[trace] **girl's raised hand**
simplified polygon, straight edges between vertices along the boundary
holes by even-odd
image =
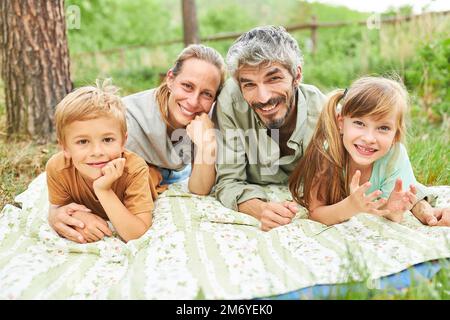
[[[365,193],[370,187],[370,182],[367,182],[362,185],[359,184],[360,182],[361,173],[358,169],[353,176],[350,185],[350,195],[348,199],[355,214],[361,212],[371,213],[376,215],[383,216],[390,213],[390,211],[385,209],[378,209],[386,204],[387,200],[382,198],[377,200],[377,199],[382,193],[379,189],[367,195]]]
[[[387,201],[386,208],[392,213],[402,213],[405,211],[411,210],[414,205],[417,201],[416,195],[417,191],[414,185],[410,185],[409,191],[402,192],[402,180],[397,178],[394,189],[391,193]]]

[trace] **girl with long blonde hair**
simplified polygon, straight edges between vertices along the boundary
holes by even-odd
[[[397,222],[401,221],[405,211],[411,210],[418,201],[426,196],[427,189],[416,181],[403,141],[405,137],[405,118],[408,108],[408,95],[403,85],[396,81],[381,77],[364,77],[355,81],[348,90],[339,89],[332,92],[319,118],[317,126],[310,143],[289,180],[289,187],[295,201],[309,210],[310,219],[329,225],[344,222],[360,212],[372,213]],[[440,209],[436,209],[436,214],[427,215],[425,220],[424,211],[430,212],[431,205],[421,203],[420,209],[415,214],[424,223],[432,225],[438,223]]]

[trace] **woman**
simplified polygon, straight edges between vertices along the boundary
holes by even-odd
[[[202,195],[209,194],[215,182],[215,163],[216,141],[214,133],[214,126],[208,115],[223,83],[225,78],[225,65],[222,57],[215,49],[201,45],[190,45],[181,52],[176,61],[174,67],[168,71],[165,81],[157,88],[141,92],[128,96],[123,99],[127,107],[127,113],[128,139],[126,148],[136,153],[142,157],[150,164],[159,168],[163,179],[162,184],[176,182],[190,175],[188,185],[190,192]],[[196,150],[193,162],[191,158],[191,139],[194,144]]]
[[[166,79],[159,87],[134,94],[123,98],[124,103],[127,107],[127,115],[128,139],[126,148],[144,158],[147,163],[158,168],[161,175],[158,179],[163,184],[172,183],[189,177],[188,187],[191,192],[202,195],[209,194],[215,182],[216,141],[214,131],[214,125],[208,116],[225,79],[225,65],[222,57],[215,49],[201,45],[190,45],[181,52],[174,65],[167,73]],[[75,228],[87,228],[69,212],[60,212],[48,217],[50,226],[60,235],[75,242],[84,243],[82,235]],[[191,139],[195,147],[195,156],[191,161]],[[78,211],[86,209],[80,205]]]

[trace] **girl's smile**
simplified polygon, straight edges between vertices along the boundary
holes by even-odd
[[[377,149],[366,147],[362,145],[358,145],[356,144],[354,145],[356,149],[361,155],[366,156],[372,156],[374,153],[378,151]]]
[[[376,119],[367,116],[362,117],[338,116],[338,123],[342,137],[344,146],[350,156],[350,161],[358,167],[366,167],[371,165],[376,161],[388,153],[394,141],[396,131],[395,118],[394,113],[380,119]]]

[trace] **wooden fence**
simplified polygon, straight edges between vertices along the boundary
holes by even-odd
[[[334,28],[339,28],[347,26],[356,26],[354,25],[365,26],[375,28],[384,24],[397,24],[414,20],[426,17],[445,16],[449,14],[450,10],[448,11],[436,12],[432,12],[414,15],[404,16],[400,16],[378,19],[379,15],[375,14],[365,20],[349,22],[318,22],[315,16],[312,17],[312,21],[308,23],[298,24],[287,26],[284,28],[289,32],[304,30],[311,30],[311,35],[312,53],[314,53],[317,47],[317,29]],[[116,54],[123,56],[125,55],[125,51],[132,49],[149,48],[170,45],[179,43],[183,43],[183,39],[174,39],[161,42],[148,44],[126,46],[104,50],[78,53],[73,55],[74,58],[79,58],[88,56]],[[227,40],[233,40],[239,37],[244,32],[227,32],[208,36],[200,37],[200,42],[205,42]]]

